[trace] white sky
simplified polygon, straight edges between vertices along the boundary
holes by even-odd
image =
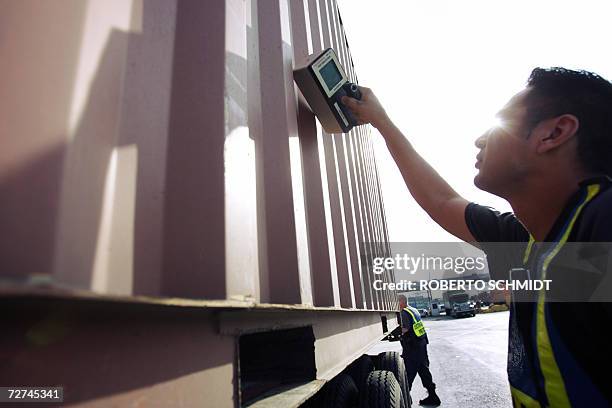
[[[505,201],[476,189],[473,185],[475,154],[474,140],[486,130],[494,115],[513,94],[522,90],[532,68],[556,66],[593,71],[612,80],[611,42],[612,38],[612,7],[606,1],[574,1],[420,0],[338,0],[342,17],[360,84],[372,88],[385,107],[390,116],[418,150],[455,189],[467,199],[508,211],[510,207]],[[388,226],[391,241],[450,241],[455,239],[435,224],[412,199],[380,135],[373,129],[377,160],[382,186]]]

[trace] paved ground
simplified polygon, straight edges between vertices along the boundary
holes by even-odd
[[[480,314],[473,317],[455,319],[442,316],[424,320],[430,342],[428,350],[432,375],[442,402],[442,407],[484,407],[491,408],[512,407],[506,373],[506,365],[508,326],[508,311],[488,314]],[[384,351],[402,351],[399,342],[381,342],[367,353],[374,355]],[[424,398],[427,394],[417,375],[412,389],[413,407],[418,407],[418,400]]]

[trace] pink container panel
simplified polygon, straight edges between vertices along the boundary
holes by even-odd
[[[394,308],[395,295],[373,289],[373,279],[394,280],[393,272],[374,277],[367,268],[372,257],[389,255],[388,234],[374,150],[368,127],[358,127],[346,134],[326,134],[294,83],[292,70],[305,62],[308,55],[332,47],[353,82],[358,79],[336,0],[213,0],[209,1],[129,0],[55,1],[52,8],[45,2],[27,0],[6,2],[0,21],[9,37],[0,49],[4,69],[0,78],[0,212],[1,290],[47,288],[123,297],[146,296],[222,301],[247,305],[270,304],[380,310]]]

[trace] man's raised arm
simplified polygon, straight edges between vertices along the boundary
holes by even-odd
[[[362,99],[358,100],[347,97],[343,98],[343,103],[351,109],[360,124],[369,123],[376,127],[386,141],[387,146],[399,169],[410,192],[419,205],[430,215],[432,219],[450,233],[467,242],[476,241],[465,223],[465,209],[469,202],[458,194],[413,148],[409,141],[392,122],[374,94],[369,88],[361,87]]]

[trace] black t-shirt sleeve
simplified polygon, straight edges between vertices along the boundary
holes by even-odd
[[[412,341],[414,341],[415,336],[412,325],[413,325],[413,317],[405,310],[401,310],[401,320],[402,328],[407,330],[401,337],[402,347],[410,345]]]
[[[465,210],[465,221],[468,228],[487,256],[487,260],[489,267],[489,273],[492,279],[499,280],[507,279],[509,269],[522,266],[522,257],[526,242],[529,240],[529,233],[512,213],[502,213],[492,208],[469,202]]]
[[[401,323],[403,328],[405,329],[412,330],[412,318],[409,314],[409,313],[404,310],[402,310],[401,315]]]
[[[502,213],[492,208],[473,203],[469,203],[466,207],[465,212],[465,221],[468,228],[474,237],[478,242],[526,242],[529,238],[529,234],[512,212]]]

